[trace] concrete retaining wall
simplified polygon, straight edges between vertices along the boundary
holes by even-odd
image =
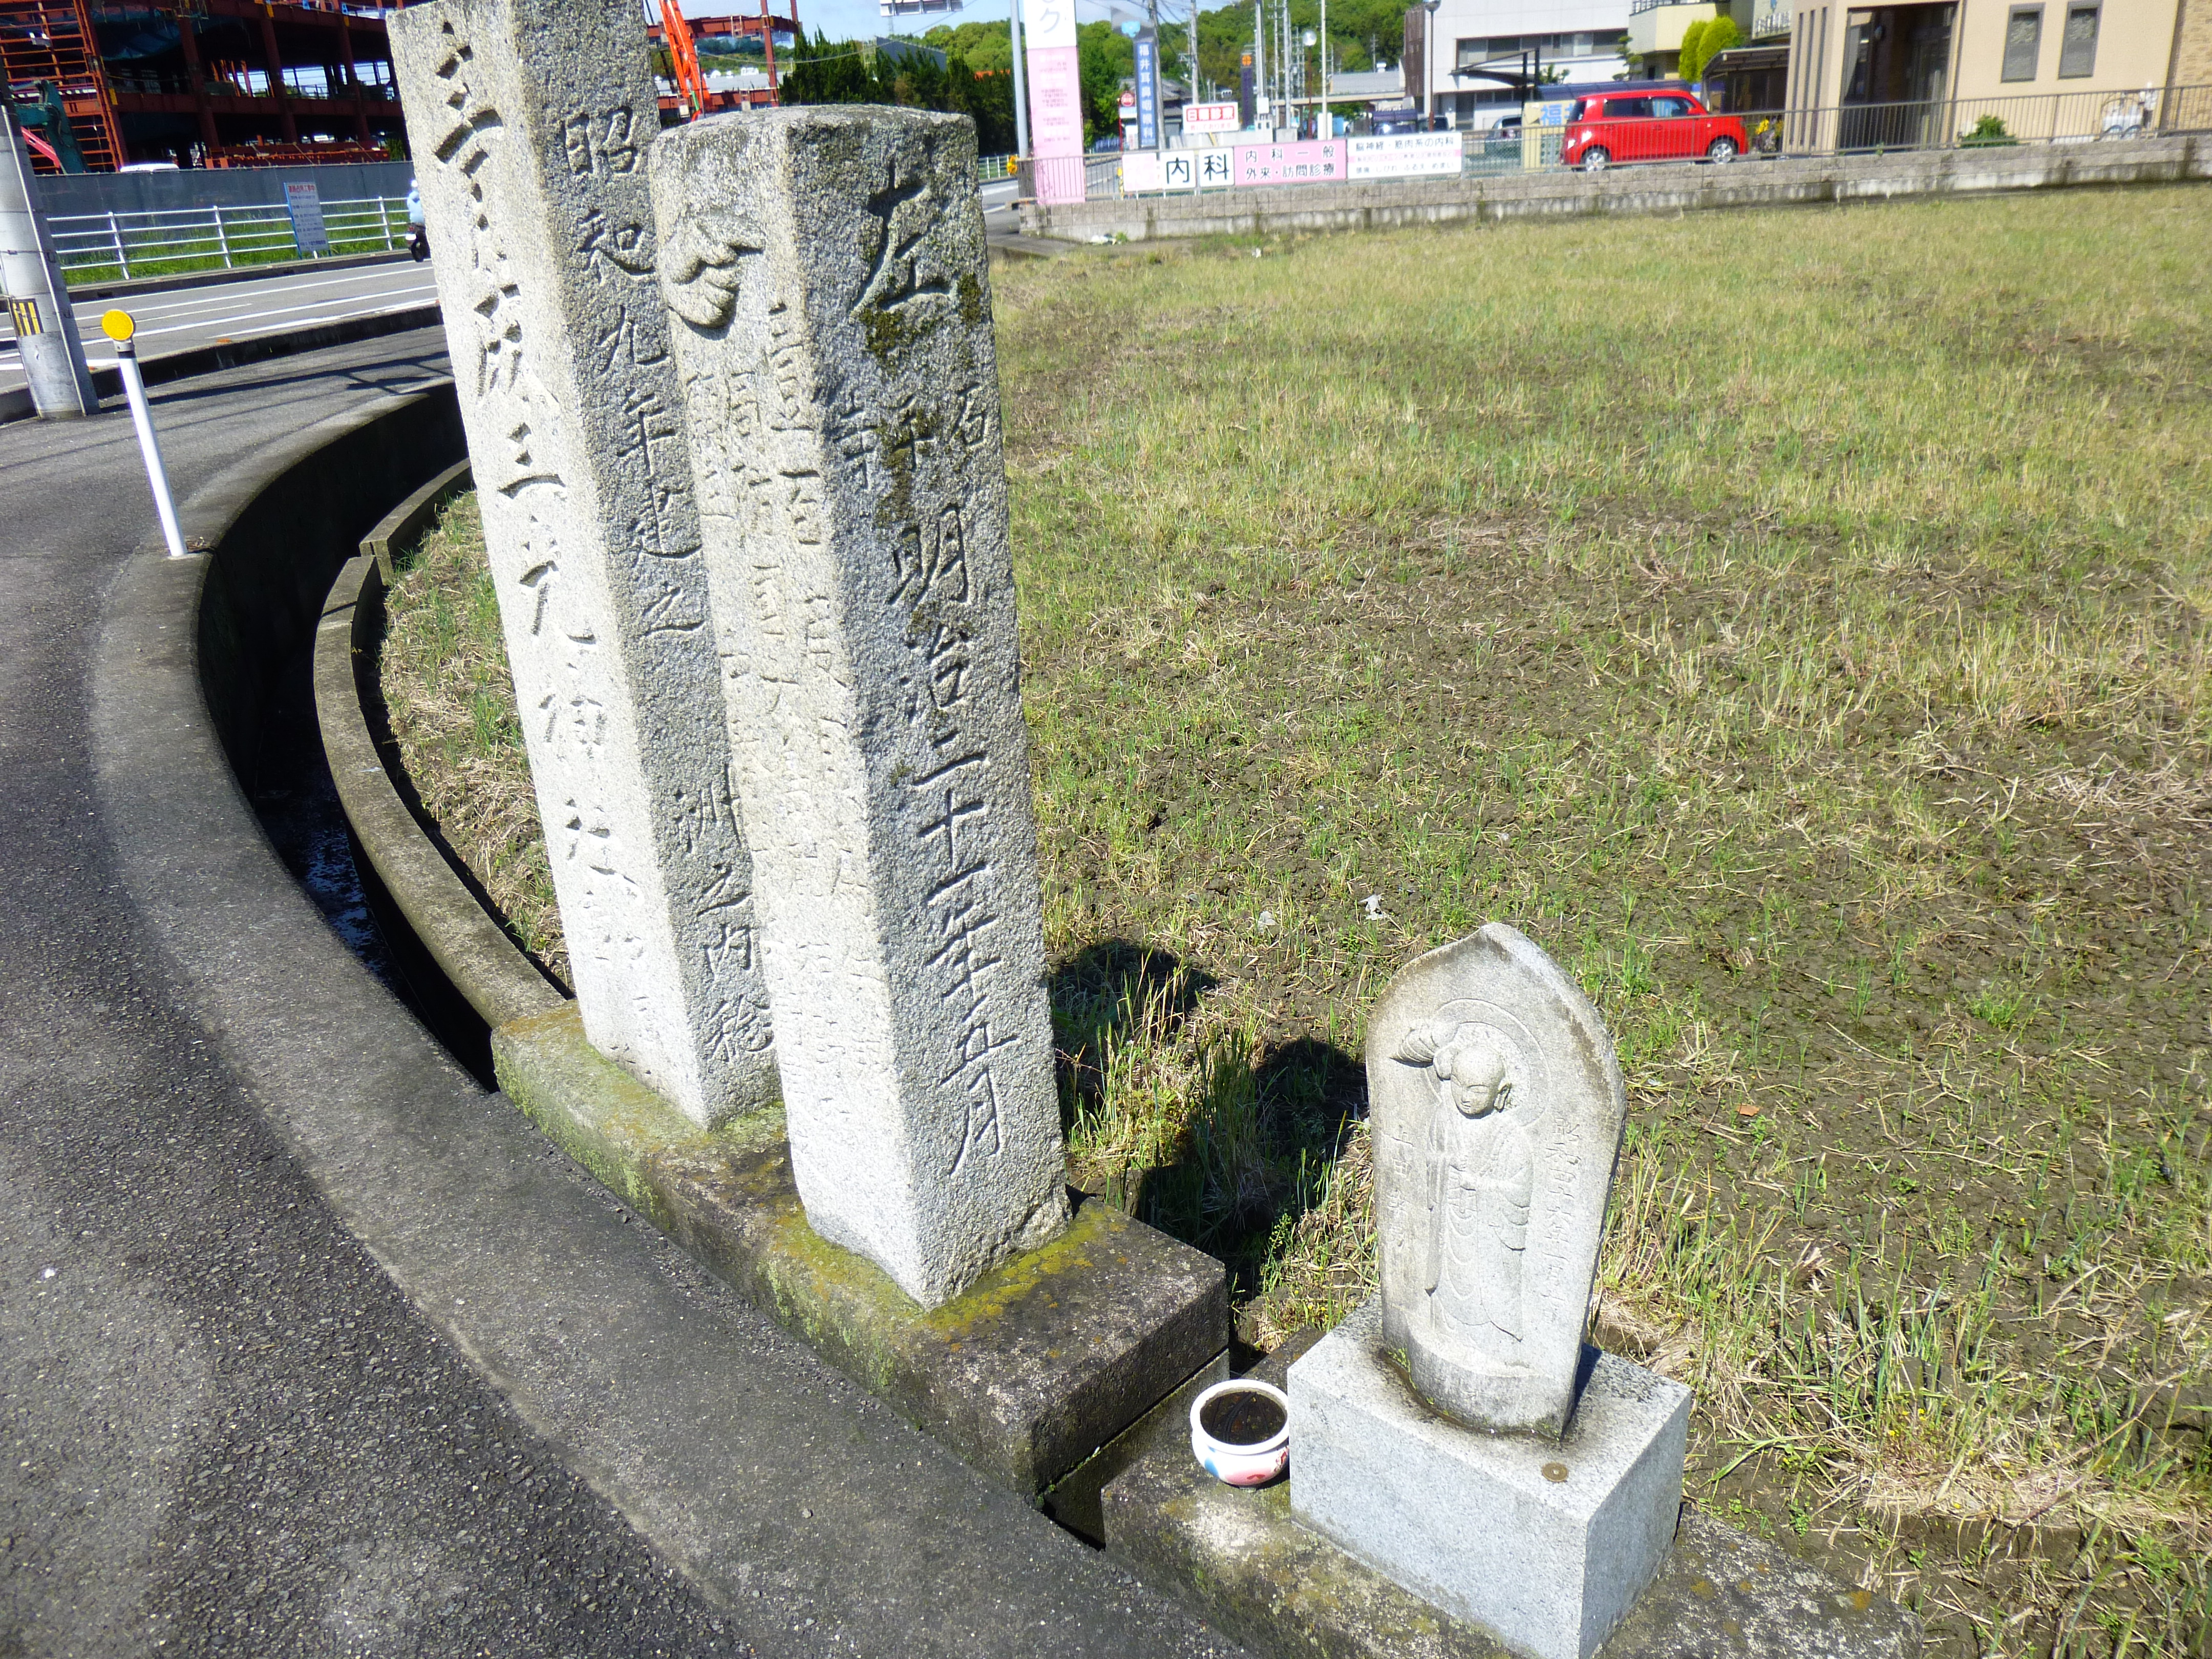
[[[2075,186],[2148,184],[2212,178],[2212,143],[2195,136],[2151,139],[1902,153],[1887,155],[1742,161],[1727,165],[1683,163],[1620,167],[1594,175],[1564,172],[1524,173],[1459,179],[1268,187],[1178,197],[1157,196],[1022,210],[1024,234],[1079,241],[1115,234],[1129,239],[1354,229],[1527,217],[1660,214],[1698,209],[1749,208]]]

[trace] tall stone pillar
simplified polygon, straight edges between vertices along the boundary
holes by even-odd
[[[827,106],[726,116],[668,132],[652,153],[663,286],[672,308],[742,799],[759,872],[763,952],[778,1035],[793,1172],[813,1229],[874,1261],[917,1302],[934,1306],[1012,1252],[1045,1241],[1065,1220],[1064,1154],[1054,1076],[983,224],[974,187],[975,129],[962,117]]]
[[[752,871],[729,781],[729,754],[668,323],[654,283],[655,246],[643,160],[659,122],[641,16],[632,0],[445,0],[392,14],[388,27],[535,787],[585,1030],[593,1045],[703,1125],[774,1099],[771,1030],[754,946]]]

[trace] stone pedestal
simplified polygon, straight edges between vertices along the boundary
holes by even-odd
[[[1658,1572],[1674,1533],[1681,1489],[1691,1392],[1615,1356],[1597,1354],[1564,1438],[1480,1433],[1457,1426],[1427,1407],[1382,1352],[1379,1300],[1355,1314],[1290,1369],[1294,1517],[1450,1616],[1484,1626],[1537,1659],[1588,1659]]]

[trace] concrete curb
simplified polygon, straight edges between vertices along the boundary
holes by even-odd
[[[317,715],[330,771],[356,842],[398,911],[446,978],[489,1028],[562,1006],[562,994],[508,938],[422,828],[394,786],[363,714],[359,668],[381,636],[389,541],[395,538],[381,526],[362,544],[362,552],[343,565],[325,603],[317,632],[313,672]],[[417,514],[425,514],[468,464],[461,462],[410,499]]]
[[[792,1177],[781,1111],[770,1110],[705,1133],[589,1046],[573,1002],[549,1013],[513,1021],[493,1032],[494,1059],[501,1091],[552,1139],[742,1296],[983,1474],[1027,1498],[1042,1492],[1140,1418],[1186,1378],[1225,1352],[1230,1333],[1224,1265],[1095,1199],[1083,1203],[1060,1237],[1000,1267],[954,1300],[925,1312],[865,1258],[823,1241],[808,1224]]]
[[[141,293],[201,288],[293,275],[362,268],[407,260],[411,257],[404,250],[328,258],[275,261],[264,264],[169,276],[125,279],[68,287],[68,295],[72,301],[125,296]]]
[[[142,379],[150,386],[288,356],[439,325],[443,315],[437,304],[431,304],[340,319],[333,322],[141,360]],[[36,416],[28,386],[0,392],[0,424]],[[119,369],[106,366],[92,372],[95,394],[103,399],[123,395]]]
[[[1096,235],[1139,240],[1170,237],[1336,231],[1515,219],[1628,216],[1965,195],[2052,188],[2170,183],[2212,178],[2212,148],[2192,135],[2163,138],[1901,153],[1886,155],[1744,160],[1732,164],[1663,163],[1616,167],[1595,174],[1555,172],[1499,174],[1468,179],[1279,186],[1224,191],[1193,197],[1152,196],[1023,210],[1023,234],[1082,244]]]

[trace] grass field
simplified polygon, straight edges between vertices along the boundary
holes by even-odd
[[[1373,1280],[1360,1057],[1364,1011],[1399,963],[1493,918],[1522,927],[1566,964],[1602,1006],[1631,1078],[1632,1118],[1602,1273],[1602,1338],[1696,1385],[1692,1498],[1923,1609],[1937,1652],[2202,1652],[2212,1620],[2212,1129],[2207,850],[2211,848],[2212,191],[2178,189],[1092,252],[994,279],[1049,940],[1074,1154],[1088,1183],[1232,1261],[1249,1341],[1341,1316]]]

